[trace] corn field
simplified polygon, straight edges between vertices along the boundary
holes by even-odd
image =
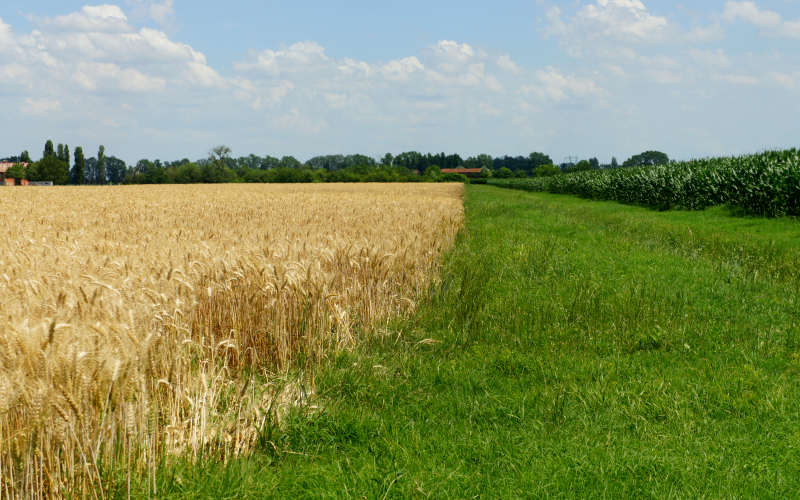
[[[800,215],[800,151],[792,149],[738,157],[694,160],[658,166],[623,168],[610,170],[588,171],[565,175],[527,179],[493,180],[492,184],[525,190],[578,195],[590,199],[618,201],[623,203],[636,204],[664,210],[674,208],[700,210],[717,205],[729,205],[754,215],[769,216]]]
[[[271,385],[290,367],[318,363],[332,352],[352,346],[393,318],[409,314],[435,278],[438,257],[452,242],[462,220],[461,184],[355,185],[227,185],[96,188],[14,188],[0,191],[5,234],[0,246],[0,498],[103,497],[124,492],[132,477],[154,482],[155,468],[169,457],[211,456],[224,460],[250,451],[275,405],[290,405],[313,394],[313,378],[305,387]]]

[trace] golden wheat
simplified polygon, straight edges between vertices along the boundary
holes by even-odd
[[[216,186],[22,189],[0,189],[5,234],[0,243],[0,497],[105,496],[124,474],[153,479],[155,469],[165,456],[211,454],[223,459],[250,451],[269,412],[308,396],[309,388],[270,386],[280,372],[301,359],[313,364],[334,350],[351,346],[387,319],[412,312],[416,299],[430,284],[440,252],[450,245],[461,221],[461,185],[360,185]]]

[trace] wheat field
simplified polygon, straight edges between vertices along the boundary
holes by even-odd
[[[452,242],[462,222],[461,184],[378,185],[319,185],[227,185],[73,188],[10,188],[0,190],[5,235],[0,242],[0,498],[45,498],[68,495],[102,498],[120,489],[119,481],[155,477],[155,468],[170,456],[229,458],[251,450],[265,424],[281,405],[291,405],[313,396],[313,377],[289,385],[278,383],[288,368],[314,365],[336,350],[349,348],[393,318],[409,314],[436,277],[438,257]]]

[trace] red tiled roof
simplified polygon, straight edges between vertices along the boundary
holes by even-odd
[[[17,163],[7,162],[0,162],[0,174],[4,174],[7,170],[15,165],[17,165]],[[21,165],[25,166],[29,165],[26,163],[21,163]]]
[[[482,169],[478,168],[458,168],[456,169],[441,169],[442,174],[443,173],[459,173],[463,174],[472,173],[481,173]]]

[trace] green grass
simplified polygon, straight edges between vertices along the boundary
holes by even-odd
[[[473,498],[563,497],[662,498],[794,497],[800,489],[800,333],[799,226],[795,220],[736,218],[719,209],[703,212],[665,212],[559,196],[471,186],[466,195],[466,230],[445,261],[443,281],[413,320],[395,326],[393,334],[367,341],[356,352],[339,354],[324,365],[317,377],[319,412],[294,415],[284,430],[254,456],[230,463],[174,464],[159,470],[158,497]]]

